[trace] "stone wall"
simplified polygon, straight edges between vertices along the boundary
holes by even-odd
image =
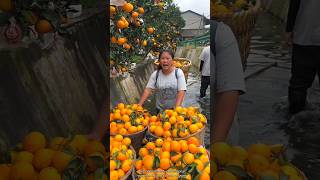
[[[288,9],[290,0],[262,0],[262,3],[265,9],[266,9],[275,16],[279,18],[283,21],[285,22],[287,18]]]
[[[14,47],[0,47],[0,137],[12,145],[20,141],[25,134],[31,131],[36,130],[43,132],[49,137],[66,135],[71,132],[78,133],[87,133],[91,131],[97,119],[108,94],[107,80],[108,74],[105,59],[106,49],[105,44],[106,22],[104,13],[99,13],[68,25],[68,29],[71,33],[70,35],[59,37],[54,46],[49,50],[43,50],[39,45],[34,43],[28,44],[19,44]]]

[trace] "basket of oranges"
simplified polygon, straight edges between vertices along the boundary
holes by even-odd
[[[186,81],[187,81],[188,77],[189,70],[191,66],[191,61],[185,58],[176,58],[173,60],[173,64],[176,68],[180,68],[183,72],[185,76]],[[159,60],[154,61],[155,69],[158,69],[159,65]]]
[[[169,139],[156,139],[155,141],[149,142],[143,147],[139,150],[139,155],[136,161],[134,166],[134,170],[132,175],[134,179],[181,179],[179,178],[188,179],[210,179],[210,166],[209,157],[208,153],[206,149],[200,145],[200,141],[196,137],[192,137],[185,140],[178,141]]]
[[[115,135],[119,134],[125,137],[129,137],[131,139],[135,139],[139,140],[144,138],[149,122],[150,116],[149,112],[137,104],[128,105],[122,104],[124,103],[119,103],[112,111],[110,114],[110,135]],[[135,141],[131,143],[135,150],[138,150],[141,146],[142,141]]]
[[[115,136],[111,136],[110,139],[110,154],[111,152],[110,159],[110,179],[115,179],[124,180],[128,178],[131,174],[133,170],[133,166],[135,162],[136,157],[136,153],[134,149],[131,145],[131,139],[128,137],[124,137],[121,135],[117,135]]]
[[[174,109],[168,109],[164,111],[156,116],[152,116],[148,129],[148,133],[153,139],[164,138],[172,138],[175,140],[183,140],[187,139],[191,137],[196,137],[200,140],[201,144],[204,144],[205,127],[207,123],[207,120],[205,116],[199,112],[198,108],[194,107],[190,107],[186,108],[178,106]]]

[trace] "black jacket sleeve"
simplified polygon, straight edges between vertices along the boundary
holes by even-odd
[[[199,69],[201,73],[203,67],[204,61],[201,60],[200,63],[200,69]]]
[[[290,0],[289,8],[288,13],[286,29],[286,32],[292,32],[294,27],[297,15],[299,10],[300,4],[300,0]]]

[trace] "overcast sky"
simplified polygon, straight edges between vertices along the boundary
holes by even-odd
[[[174,0],[173,2],[179,5],[181,11],[184,11],[191,10],[200,14],[204,14],[207,17],[211,16],[210,15],[210,0]]]

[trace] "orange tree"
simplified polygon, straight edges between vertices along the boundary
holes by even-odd
[[[156,2],[152,2],[149,0],[131,0],[121,7],[110,6],[110,34],[111,32],[110,47],[111,65],[119,65],[126,66],[136,61],[137,55],[141,59],[147,55],[151,51],[149,50],[157,51],[161,48],[169,47],[173,48],[178,38],[179,32],[184,25],[184,22],[180,15],[180,11],[176,5],[172,3],[172,0],[168,0]]]

